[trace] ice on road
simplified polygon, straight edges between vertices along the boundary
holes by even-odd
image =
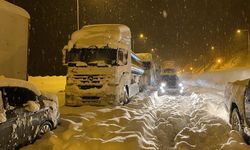
[[[107,107],[84,106],[82,107],[68,107],[64,106],[60,108],[61,116],[61,124],[54,130],[40,139],[33,144],[22,149],[33,149],[76,150],[138,150],[142,149],[149,150],[166,150],[171,149],[186,150],[193,149],[197,150],[232,149],[249,149],[250,147],[245,144],[239,135],[235,131],[231,131],[230,126],[227,122],[227,114],[224,109],[223,100],[223,92],[211,89],[198,87],[188,87],[184,95],[166,95],[158,97],[156,92],[148,92],[140,94],[136,97],[127,106]]]

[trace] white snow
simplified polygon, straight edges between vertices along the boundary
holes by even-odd
[[[38,112],[36,111],[40,110],[40,106],[37,102],[33,101],[27,101],[26,105],[25,103],[24,106],[25,110],[29,111],[30,112]]]
[[[244,143],[242,139],[237,132],[231,130],[228,120],[228,116],[223,104],[224,99],[223,94],[224,91],[201,85],[194,85],[187,88],[184,95],[165,95],[159,98],[155,92],[149,95],[150,92],[142,93],[136,97],[127,106],[105,107],[86,106],[78,107],[66,107],[64,106],[60,108],[61,116],[61,125],[40,140],[38,140],[33,144],[23,148],[28,150],[31,149],[76,150],[80,149],[85,150],[95,150],[99,149],[104,150],[126,150],[130,149],[137,150],[143,149],[158,150],[166,150],[170,149],[185,150],[215,149],[232,150],[238,149],[245,150],[249,149],[250,147]],[[44,82],[50,78],[32,77]],[[60,82],[62,77],[50,77]]]
[[[115,49],[120,48],[127,49],[131,50],[131,35],[130,30],[127,26],[118,24],[99,24],[95,25],[91,25],[85,26],[81,29],[77,31],[76,31],[72,34],[71,39],[68,44],[69,51],[70,50],[74,47],[74,44],[76,48],[88,48],[91,46],[96,46],[100,48],[108,45],[110,47]]]
[[[0,87],[19,87],[28,89],[32,91],[37,95],[39,95],[37,96],[41,95],[41,93],[33,84],[23,80],[9,78],[1,77],[0,80]]]

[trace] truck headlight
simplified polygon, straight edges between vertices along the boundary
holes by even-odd
[[[166,87],[166,83],[162,82],[161,85],[161,87]]]
[[[181,83],[177,84],[180,86],[178,87],[183,87],[183,84]]]

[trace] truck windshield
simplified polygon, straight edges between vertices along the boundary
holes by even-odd
[[[87,48],[79,49],[73,48],[69,53],[68,58],[68,62],[76,62],[78,61],[86,63],[88,65],[98,65],[99,62],[101,62],[108,65],[116,65],[117,63],[117,51],[116,49],[104,48]]]
[[[169,69],[164,69],[164,73],[176,73],[176,70],[174,69],[167,68]]]

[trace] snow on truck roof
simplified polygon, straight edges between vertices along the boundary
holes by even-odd
[[[71,39],[68,44],[69,50],[73,48],[73,47],[80,48],[88,48],[92,46],[96,46],[100,48],[108,45],[110,47],[116,49],[118,48],[131,49],[131,34],[130,30],[127,26],[119,24],[98,24],[96,25],[90,25],[82,27],[80,30],[76,31],[72,34]]]
[[[0,10],[4,10],[9,12],[14,13],[21,16],[25,17],[29,19],[30,17],[29,13],[25,10],[22,8],[15,5],[4,0],[0,0]]]
[[[41,93],[33,84],[23,80],[8,78],[3,77],[5,76],[0,76],[0,87],[17,87],[24,88],[28,89],[32,91],[37,95],[39,95],[37,96],[41,95]]]

